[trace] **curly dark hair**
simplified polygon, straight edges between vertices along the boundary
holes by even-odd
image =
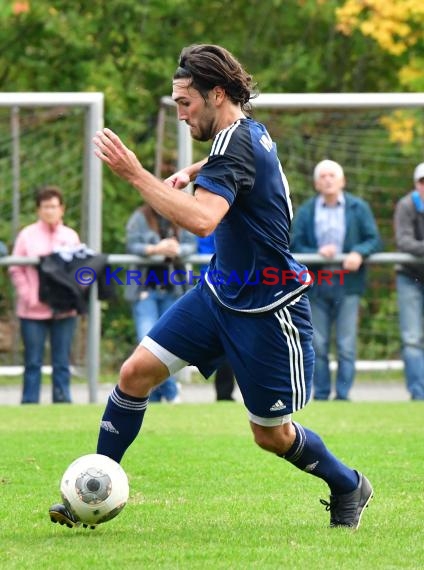
[[[180,55],[178,67],[174,74],[173,79],[190,78],[192,86],[206,99],[209,91],[217,86],[222,87],[233,103],[240,104],[243,111],[248,112],[251,107],[249,101],[258,94],[253,78],[244,70],[242,66],[230,52],[221,46],[209,44],[198,44],[184,47]]]

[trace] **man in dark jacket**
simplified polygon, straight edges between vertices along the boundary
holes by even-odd
[[[314,272],[315,284],[308,294],[310,299],[314,332],[314,347],[316,355],[316,362],[314,374],[314,399],[319,400],[328,400],[331,393],[331,378],[329,358],[331,335],[331,330],[334,325],[338,363],[335,387],[337,400],[348,400],[350,390],[354,382],[355,370],[357,328],[360,298],[364,292],[366,284],[366,270],[363,259],[380,249],[380,238],[374,217],[368,204],[363,200],[344,191],[345,179],[342,167],[332,160],[323,160],[317,164],[314,170],[314,183],[318,194],[300,206],[293,222],[291,248],[294,253],[319,253],[327,262],[318,266],[309,265],[310,270]],[[347,254],[342,266],[331,260],[338,254]]]
[[[406,383],[407,387],[413,400],[424,400],[424,320],[423,316],[424,300],[424,264],[407,264],[397,267],[396,281],[398,296],[399,318]],[[397,247],[399,251],[420,257],[424,257],[424,163],[420,163],[414,170],[414,181],[415,189],[410,192],[399,201],[396,207],[394,221]]]

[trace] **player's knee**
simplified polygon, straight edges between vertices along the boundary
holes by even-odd
[[[133,363],[129,357],[122,365],[120,371],[120,380],[125,383],[129,381],[134,377],[135,373],[135,367]]]
[[[264,428],[260,428],[258,425],[258,428],[253,430],[254,440],[256,444],[262,449],[269,452],[277,452],[275,439],[271,431]]]
[[[262,449],[269,452],[274,453],[279,453],[280,451],[278,446],[276,442],[269,438],[263,436],[259,436],[259,437],[255,435],[255,443]]]
[[[267,451],[271,451],[269,448],[269,440],[265,437],[261,435],[258,435],[254,434],[254,440],[256,444],[257,445],[262,449]]]
[[[265,427],[252,424],[252,429],[255,443],[262,449],[266,450],[266,451],[280,455],[286,453],[293,443],[293,435],[287,424],[273,427]]]
[[[135,392],[146,393],[151,387],[148,376],[143,372],[143,368],[140,362],[132,356],[122,364],[120,371],[120,386],[124,392],[131,394]]]

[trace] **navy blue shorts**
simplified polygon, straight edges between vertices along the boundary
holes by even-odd
[[[231,364],[246,407],[252,418],[281,418],[304,407],[311,395],[314,357],[312,345],[312,331],[309,302],[306,296],[301,296],[289,305],[274,312],[251,316],[229,311],[217,304],[208,292],[198,285],[182,297],[162,316],[141,343],[165,363],[172,374],[187,364],[195,365],[207,379],[227,357]],[[259,422],[265,425],[276,425],[283,422]]]

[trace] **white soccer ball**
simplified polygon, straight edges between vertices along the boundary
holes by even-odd
[[[69,465],[62,477],[60,489],[64,504],[78,518],[81,523],[89,525],[96,525],[110,520],[118,515],[126,505],[129,495],[129,486],[127,476],[121,465],[110,458],[100,454],[88,454],[78,458]]]

